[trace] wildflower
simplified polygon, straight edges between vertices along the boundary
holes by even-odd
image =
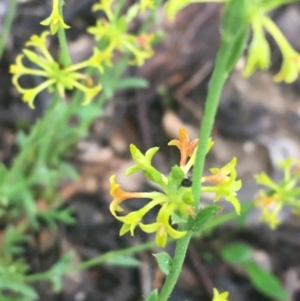
[[[186,175],[187,173],[193,165],[195,160],[196,149],[198,145],[198,139],[195,139],[191,141],[187,132],[184,128],[179,128],[179,140],[171,140],[168,144],[168,145],[172,145],[177,147],[179,149],[181,158],[180,159],[180,166],[184,171]],[[208,153],[214,143],[210,137],[207,147],[207,151]],[[187,163],[188,158],[190,158],[188,162]]]
[[[191,142],[185,129],[181,128],[179,131],[179,140],[172,140],[168,145],[174,145],[178,147],[181,153],[181,166],[173,166],[168,176],[161,174],[156,168],[152,166],[152,159],[158,150],[158,147],[149,148],[144,155],[134,144],[130,144],[130,149],[131,155],[136,164],[128,168],[126,172],[127,176],[137,172],[142,172],[146,178],[160,186],[162,192],[127,192],[121,189],[119,184],[115,183],[115,175],[110,178],[111,186],[110,194],[114,197],[110,207],[111,213],[123,224],[120,231],[120,235],[130,232],[132,236],[137,225],[146,233],[152,233],[156,232],[156,245],[163,247],[166,245],[169,236],[177,240],[185,235],[188,231],[177,230],[171,225],[176,224],[180,224],[184,227],[189,227],[188,221],[190,217],[196,218],[197,214],[193,207],[194,200],[192,190],[190,185],[182,185],[186,175],[187,167],[192,166],[193,158],[198,142],[198,138]],[[223,195],[235,206],[237,213],[240,209],[238,200],[235,197],[235,191],[240,188],[241,182],[236,180],[236,173],[235,168],[236,160],[235,158],[228,164],[220,169],[212,169],[212,175],[207,177],[207,181],[215,182],[216,187],[210,187],[212,192],[215,192],[217,198]],[[143,198],[150,199],[148,203],[139,209],[122,216],[117,213],[124,210],[119,204],[128,199],[138,199]],[[148,224],[143,223],[143,216],[156,206],[160,206],[155,222]],[[209,150],[213,143],[211,139],[206,148]],[[187,161],[190,156],[190,160]]]
[[[203,187],[203,191],[212,192],[216,192],[216,197],[215,201],[217,201],[223,196],[227,200],[232,203],[236,211],[239,215],[241,207],[239,201],[236,197],[236,192],[240,189],[242,184],[240,180],[236,180],[237,174],[235,167],[236,165],[237,159],[234,157],[230,162],[221,168],[214,168],[210,169],[212,174],[202,178],[202,182],[209,182],[214,183],[217,187],[206,187],[208,186]]]
[[[278,226],[279,222],[278,215],[282,207],[282,205],[280,202],[276,193],[273,193],[269,195],[267,195],[264,191],[260,191],[259,198],[254,201],[256,202],[254,202],[256,206],[262,208],[262,212],[261,221],[266,223],[271,227],[269,228],[274,229]]]
[[[154,38],[154,34],[143,34],[139,36],[132,34],[128,33],[128,23],[132,17],[128,12],[129,16],[124,16],[113,22],[107,22],[107,20],[100,19],[96,23],[96,25],[88,28],[88,32],[93,35],[98,42],[104,42],[104,49],[112,53],[114,50],[118,50],[122,52],[130,52],[133,56],[132,64],[140,66],[144,64],[145,60],[151,57],[154,52],[151,44]],[[99,6],[98,3],[95,8],[103,7],[104,3]]]
[[[115,0],[100,0],[100,3],[97,3],[92,6],[92,11],[96,11],[101,10],[106,14],[107,18],[111,21],[115,18],[114,17],[112,9],[112,5],[114,1]]]
[[[213,288],[213,294],[214,292],[213,299],[212,301],[228,301],[227,298],[229,294],[228,292],[224,292],[220,294],[216,288]]]
[[[114,198],[111,204],[110,205],[110,210],[112,214],[116,217],[118,217],[116,213],[118,211],[123,211],[123,209],[118,205],[121,203],[125,200],[127,199],[142,198],[150,198],[148,197],[156,198],[161,196],[163,194],[156,192],[151,193],[135,192],[127,192],[121,189],[119,183],[118,185],[115,181],[115,175],[111,176],[110,181],[111,186],[110,193]]]
[[[145,226],[145,229],[149,229],[148,225],[140,223],[145,214],[149,212],[153,208],[158,205],[167,204],[169,200],[165,194],[158,192],[127,192],[121,189],[119,184],[115,183],[115,174],[110,179],[111,184],[111,188],[110,193],[114,198],[110,206],[110,212],[120,221],[124,223],[120,231],[121,236],[129,231],[133,236],[135,227],[139,224],[141,228]],[[140,209],[135,211],[131,212],[125,216],[120,216],[116,213],[124,210],[120,207],[120,203],[128,199],[137,199],[144,198],[148,198],[153,199]],[[176,236],[176,231],[168,228],[172,226],[167,226],[168,231],[164,235],[164,237],[169,233]],[[169,217],[172,212],[173,211],[169,211]],[[160,240],[157,241],[161,242]],[[165,210],[162,211],[165,212]]]
[[[277,82],[285,81],[286,83],[290,83],[294,82],[297,78],[300,70],[300,54],[295,51],[274,22],[268,17],[263,17],[263,23],[265,27],[273,37],[277,43],[281,51],[283,58],[283,62],[280,71],[274,77],[274,81]]]
[[[139,225],[143,231],[147,233],[151,233],[156,232],[156,236],[155,240],[157,245],[164,248],[167,242],[168,235],[175,239],[178,239],[184,236],[188,232],[184,231],[179,231],[174,229],[170,224],[170,217],[173,210],[172,210],[168,204],[164,204],[159,211],[156,222],[151,224],[147,224],[140,223]]]
[[[291,83],[297,79],[300,69],[300,54],[294,50],[275,23],[267,15],[268,11],[277,7],[280,3],[270,3],[266,4],[258,2],[254,5],[252,9],[248,14],[249,23],[250,23],[253,29],[253,37],[248,52],[248,56],[245,67],[244,72],[243,72],[245,76],[249,76],[254,72],[256,68],[263,69],[263,70],[268,68],[270,64],[270,48],[265,36],[264,30],[268,31],[278,45],[282,54],[283,60],[280,71],[274,76],[274,81],[279,82],[283,81],[287,83]]]
[[[171,140],[168,144],[168,145],[172,145],[177,147],[179,149],[181,157],[180,162],[180,167],[182,167],[186,165],[187,161],[188,158],[192,156],[198,144],[198,139],[193,139],[195,140],[190,141],[189,136],[187,132],[182,126],[179,130],[179,140]]]
[[[86,74],[79,73],[78,70],[90,67],[97,69],[99,73],[103,71],[103,64],[110,65],[110,59],[105,52],[102,52],[96,48],[95,48],[92,56],[85,61],[66,67],[62,66],[57,62],[53,58],[49,52],[46,45],[47,39],[49,32],[45,32],[40,35],[42,36],[33,35],[26,44],[26,46],[30,46],[35,48],[36,52],[26,49],[16,59],[16,63],[10,66],[10,71],[13,75],[12,80],[17,89],[23,96],[23,101],[28,103],[30,108],[34,108],[34,100],[37,94],[46,88],[50,91],[57,90],[60,96],[64,98],[66,89],[71,90],[75,88],[83,92],[85,97],[83,103],[85,105],[91,101],[93,97],[97,95],[101,89],[101,84],[94,85],[92,78]],[[19,83],[19,79],[24,75],[31,75],[40,76],[46,79],[39,85],[32,88],[23,88]],[[25,57],[39,68],[25,67],[23,61],[24,57]]]
[[[142,13],[146,11],[148,9],[153,9],[155,8],[155,4],[154,0],[140,0],[140,12]]]
[[[258,20],[254,20],[252,24],[253,32],[253,37],[249,49],[246,64],[243,73],[243,75],[247,77],[252,75],[254,71],[258,68],[264,70],[269,68],[270,62],[270,46],[265,38],[263,26],[262,21],[261,23],[259,18]]]
[[[57,32],[59,28],[67,29],[71,27],[64,23],[64,21],[63,18],[60,13],[59,5],[59,0],[53,0],[52,12],[50,16],[46,19],[40,23],[41,25],[48,26],[50,25],[50,30],[52,35],[56,33]]]

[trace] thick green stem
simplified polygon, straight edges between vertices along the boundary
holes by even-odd
[[[65,29],[60,26],[58,29],[58,37],[60,49],[60,62],[66,67],[72,65],[72,61],[69,54],[67,40],[65,32]],[[64,0],[59,0],[59,5],[60,15],[63,16],[63,10]]]
[[[8,9],[5,21],[0,38],[0,60],[3,54],[8,37],[13,21],[15,14],[16,9],[18,1],[19,0],[10,0],[9,3]]]

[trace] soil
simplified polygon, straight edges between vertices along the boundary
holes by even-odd
[[[109,193],[109,177],[114,173],[124,189],[134,191],[154,189],[140,174],[126,179],[125,170],[133,163],[130,159],[128,148],[130,143],[136,143],[143,152],[151,146],[160,146],[160,152],[154,159],[154,164],[166,174],[177,160],[176,153],[166,147],[168,142],[176,137],[179,126],[185,126],[192,138],[196,138],[201,120],[210,77],[219,43],[219,25],[222,9],[219,4],[192,4],[180,12],[174,23],[167,21],[162,11],[157,12],[161,20],[160,29],[165,31],[164,38],[155,46],[156,54],[141,68],[128,68],[127,74],[144,77],[151,83],[147,90],[130,90],[113,97],[105,107],[103,115],[97,117],[86,138],[78,142],[77,149],[72,156],[72,162],[81,175],[77,183],[62,183],[62,193],[66,205],[73,210],[76,222],[73,226],[59,225],[59,230],[44,228],[30,238],[30,244],[26,246],[25,256],[32,272],[45,271],[70,249],[74,251],[73,265],[112,250],[117,250],[153,240],[153,236],[137,232],[136,236],[119,236],[120,223],[111,216],[108,207],[111,201]],[[244,183],[238,196],[244,204],[256,198],[259,189],[252,174],[265,171],[278,182],[283,176],[276,166],[276,162],[289,156],[300,158],[300,79],[291,85],[275,84],[271,79],[282,63],[279,51],[271,39],[272,49],[273,69],[267,72],[257,72],[249,79],[243,78],[241,74],[244,58],[240,59],[228,81],[223,93],[212,136],[215,144],[207,159],[206,168],[222,166],[234,156],[238,158],[238,174]],[[289,300],[300,301],[300,219],[288,212],[284,213],[279,227],[275,232],[259,222],[259,211],[253,211],[247,218],[243,226],[238,227],[233,223],[225,224],[204,237],[192,241],[177,285],[169,301],[207,301],[212,299],[212,287],[230,291],[230,301],[260,301],[271,300],[255,290],[243,270],[225,263],[220,256],[220,248],[232,242],[243,242],[252,246],[254,260],[275,274],[289,293]],[[165,278],[158,269],[152,254],[161,250],[155,247],[134,255],[141,263],[139,267],[123,267],[104,264],[95,266],[87,270],[71,273],[64,277],[62,291],[56,294],[48,282],[34,283],[40,301],[140,301],[155,287],[160,288]],[[30,130],[35,122],[43,116],[48,105],[49,96],[43,93],[37,97],[35,110],[28,109],[12,85],[8,69],[32,33],[40,33],[43,29],[39,22],[48,16],[51,9],[50,1],[38,0],[20,1],[15,19],[0,66],[0,158],[5,165],[10,166],[18,152],[15,135],[21,129]],[[88,58],[94,44],[84,28],[96,23],[96,15],[90,11],[93,0],[67,0],[65,18],[71,28],[67,33],[72,59],[78,61]],[[293,4],[274,11],[272,16],[296,49],[300,52],[300,4]],[[1,0],[0,21],[2,26],[9,0]],[[49,45],[53,54],[58,52],[57,42],[54,38]],[[175,247],[172,243],[167,246],[167,252],[173,253]],[[26,85],[35,85],[34,79],[28,77]],[[231,211],[231,207],[222,203],[224,212]],[[211,203],[212,199],[205,195],[203,202]],[[139,20],[135,26],[140,26],[144,20]]]

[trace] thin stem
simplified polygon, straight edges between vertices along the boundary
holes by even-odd
[[[202,147],[198,147],[196,157],[193,173],[193,179],[200,179],[202,178],[204,163],[206,152],[206,147],[212,128],[221,93],[227,76],[226,71],[226,65],[227,61],[224,55],[224,46],[221,45],[216,61],[206,102],[205,110],[200,132],[200,139]],[[173,262],[172,269],[167,277],[162,289],[158,297],[157,301],[166,301],[169,297],[177,281],[179,275],[181,271],[185,256],[192,234],[189,233],[177,242]],[[195,207],[197,209],[201,193],[201,181],[193,180],[192,190],[195,202],[196,203]]]
[[[90,268],[99,265],[115,258],[119,256],[123,256],[130,255],[143,251],[147,250],[155,246],[155,242],[151,241],[146,243],[131,247],[124,249],[111,251],[99,256],[78,264],[73,265],[69,265],[67,268],[66,273],[71,272],[77,271]],[[26,276],[25,279],[26,282],[32,282],[39,281],[44,279],[48,279],[52,272],[51,269],[48,271],[44,272]]]
[[[197,211],[200,200],[201,192],[201,180],[203,173],[205,158],[208,144],[216,114],[221,94],[225,83],[229,73],[233,68],[235,63],[241,54],[247,35],[243,30],[239,35],[235,34],[232,28],[232,23],[228,22],[222,30],[221,44],[217,56],[212,76],[209,87],[208,94],[199,136],[199,140],[202,147],[197,147],[196,157],[193,172],[193,180],[192,189],[194,200],[194,206]],[[188,233],[186,236],[179,240],[176,244],[175,254],[173,260],[172,269],[168,275],[161,291],[158,297],[157,301],[166,301],[169,297],[177,281],[179,274],[180,274],[186,253],[192,234]],[[233,15],[234,19],[238,16],[243,13],[243,9],[239,12],[236,11],[236,15]],[[233,5],[237,7],[237,1],[235,1]],[[228,20],[228,15],[225,16]]]
[[[192,236],[192,232],[190,230],[184,237],[177,241],[176,246],[175,252],[172,263],[172,268],[166,279],[161,291],[158,296],[157,301],[166,301],[169,297],[175,286],[178,278],[180,274],[187,250],[190,240]]]
[[[0,60],[3,54],[8,37],[13,21],[15,14],[16,9],[18,1],[19,0],[10,0],[9,3],[8,9],[5,21],[2,32],[2,34],[0,37]]]
[[[58,37],[60,49],[60,60],[62,64],[66,67],[72,65],[72,61],[69,54],[67,40],[65,32],[65,29],[60,26],[59,25],[58,32]],[[60,15],[63,16],[63,10],[64,0],[59,0],[59,5]]]

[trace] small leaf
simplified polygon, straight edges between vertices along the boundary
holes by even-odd
[[[156,301],[158,296],[158,290],[156,289],[154,290],[148,295],[144,301]]]
[[[154,147],[150,148],[150,149],[146,151],[145,156],[146,160],[149,165],[151,165],[151,161],[153,157],[159,149],[159,147]]]
[[[200,210],[195,219],[191,219],[190,222],[189,229],[190,229],[195,232],[202,230],[207,223],[212,220],[213,217],[219,212],[220,208],[220,207],[214,204],[207,206],[201,210]]]
[[[153,167],[151,167],[146,170],[143,171],[145,177],[151,181],[158,184],[162,187],[166,186],[165,185],[164,180],[163,182],[162,174]]]
[[[139,267],[140,265],[140,261],[135,258],[134,258],[130,256],[120,255],[113,258],[106,260],[105,263],[111,265],[125,267]]]
[[[126,176],[129,176],[137,172],[142,171],[142,168],[138,165],[132,165],[134,166],[129,167],[126,172]]]
[[[288,294],[286,290],[285,290],[276,276],[263,269],[254,262],[248,262],[243,264],[243,266],[251,281],[253,285],[258,291],[267,296],[273,299],[278,300],[288,300]]]
[[[138,164],[143,165],[147,164],[145,157],[141,152],[134,144],[130,144],[130,150],[132,157]]]
[[[163,251],[163,252],[158,253],[153,255],[156,259],[159,267],[162,272],[167,275],[169,274],[172,267],[172,259],[168,253]]]
[[[138,77],[128,77],[124,79],[121,79],[117,86],[117,89],[124,89],[141,88],[148,88],[149,84],[150,83],[146,80],[142,78]]]
[[[246,244],[242,243],[233,243],[231,244],[226,246],[222,248],[221,253],[222,258],[227,262],[233,264],[243,263],[248,261],[251,260],[252,254],[252,248]]]

